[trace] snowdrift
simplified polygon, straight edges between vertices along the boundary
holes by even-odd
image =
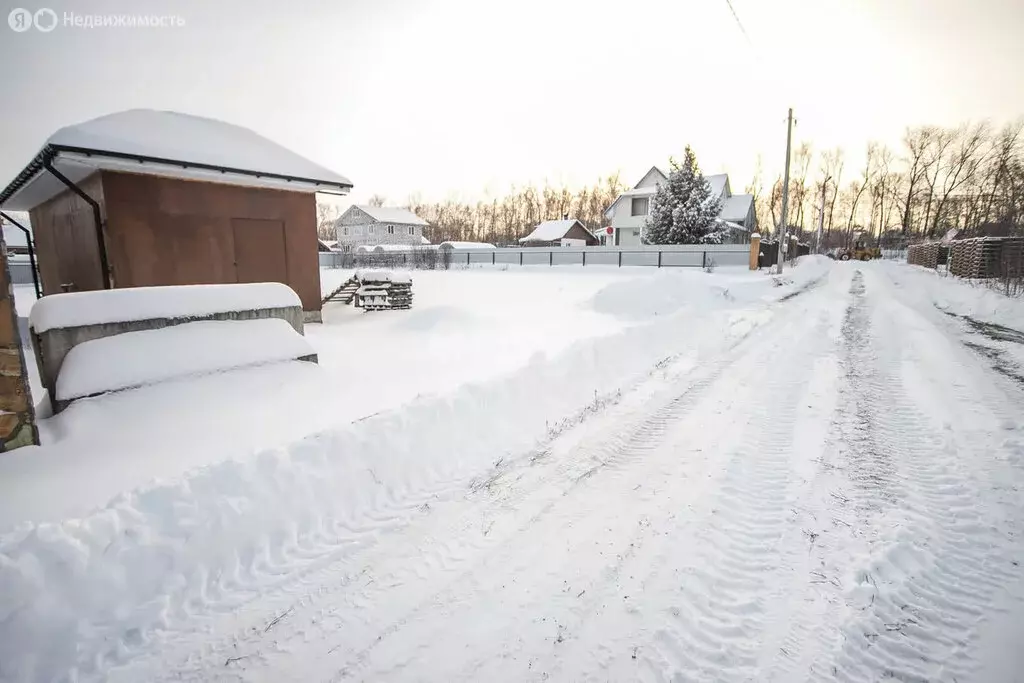
[[[180,377],[199,375],[259,364],[314,357],[316,352],[307,340],[282,319],[258,319],[241,321],[200,321],[154,330],[135,331],[85,342],[71,349],[65,358],[56,385],[57,400],[66,401],[87,396],[157,383]]]
[[[525,457],[561,419],[575,420],[596,402],[647,375],[655,362],[685,350],[699,358],[704,343],[716,347],[747,332],[771,313],[718,312],[703,319],[699,334],[684,317],[665,318],[654,325],[636,326],[613,336],[578,343],[552,359],[538,354],[526,368],[504,379],[464,387],[448,398],[417,401],[402,409],[310,437],[285,449],[268,450],[248,460],[224,462],[198,470],[179,480],[124,494],[84,518],[55,523],[25,524],[0,539],[0,679],[43,682],[67,676],[77,680],[103,677],[103,671],[187,613],[212,607],[230,609],[300,568],[346,548],[379,527],[381,517],[414,515],[420,502],[457,492],[501,460]]]
[[[830,266],[829,260],[820,256],[807,256],[784,272],[782,276],[772,276],[766,272],[752,273],[745,268],[720,268],[710,274],[696,269],[662,270],[652,277],[644,277],[607,286],[598,291],[589,304],[596,311],[631,321],[642,321],[687,310],[704,311],[730,304],[775,300],[808,286],[823,277]],[[765,278],[778,285],[766,293]]]

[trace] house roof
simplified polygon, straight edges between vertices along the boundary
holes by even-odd
[[[365,205],[353,205],[342,216],[342,217],[354,208],[360,210],[368,215],[376,222],[409,225],[428,226],[427,222],[412,212],[406,209],[395,207],[380,207]]]
[[[123,171],[259,187],[272,187],[299,191],[345,193],[353,186],[349,180],[246,128],[217,120],[170,111],[135,109],[104,116],[60,129],[47,139],[39,153],[0,194],[0,207],[28,210],[64,190],[64,185],[44,169],[50,163],[74,183],[99,170]]]
[[[576,219],[565,219],[563,220],[551,220],[540,223],[528,236],[519,239],[519,243],[532,242],[547,242],[560,240],[577,224],[596,240],[592,232]]]
[[[722,208],[719,214],[722,219],[739,223],[743,223],[749,214],[754,198],[752,194],[740,194],[738,195],[733,195],[724,200]]]
[[[722,197],[726,193],[726,189],[728,185],[728,174],[716,174],[714,175],[705,175],[705,179],[710,186],[712,195],[716,197]]]
[[[723,173],[704,176],[710,187],[712,196],[723,199],[723,206],[720,215],[723,219],[744,221],[747,215],[747,208],[753,199],[752,195],[730,195],[728,174]],[[618,203],[625,198],[647,196],[653,196],[657,190],[657,186],[648,186],[640,188],[636,187],[622,192],[610,206],[605,210],[605,216],[610,219]],[[667,174],[654,165],[637,184],[639,184],[650,175],[652,171],[657,171],[667,178]],[[731,201],[734,197],[747,198],[736,202]]]

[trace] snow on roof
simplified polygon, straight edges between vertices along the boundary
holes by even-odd
[[[131,288],[57,294],[43,297],[32,306],[29,320],[31,328],[37,332],[43,332],[49,329],[75,327],[96,324],[163,318],[172,319],[194,318],[233,311],[301,306],[300,298],[289,286],[279,283],[249,283],[241,284],[193,285]]]
[[[545,242],[558,240],[562,239],[571,228],[578,223],[585,231],[586,229],[577,219],[565,219],[561,220],[553,220],[545,221],[536,226],[534,230],[527,236],[519,239],[519,242]]]
[[[411,276],[408,272],[398,271],[372,270],[358,270],[355,274],[356,279],[360,281],[377,282],[409,283],[413,282]]]
[[[406,225],[413,225],[428,226],[427,222],[412,212],[406,209],[395,207],[380,207],[364,205],[353,205],[349,210],[353,208],[359,209],[367,214],[376,221],[382,223],[390,223]]]
[[[247,366],[292,360],[316,354],[308,341],[283,319],[272,318],[238,321],[199,321],[153,330],[134,331],[84,342],[72,348],[63,361],[56,383],[57,400],[66,400],[157,383],[181,377],[206,374]]]
[[[467,250],[478,249],[496,249],[495,245],[487,243],[452,241],[447,241],[440,243],[439,247],[443,249]]]
[[[135,109],[103,116],[61,129],[49,137],[37,158],[0,195],[0,203],[10,208],[32,208],[65,188],[40,166],[39,157],[48,151],[56,152],[54,164],[76,183],[98,169],[152,173],[158,175],[262,186],[278,186],[282,184],[297,190],[345,191],[353,185],[348,179],[246,128],[218,120],[170,111]],[[29,190],[27,198],[17,199],[23,190]],[[192,168],[182,168],[189,164],[197,165]]]
[[[753,201],[753,195],[749,194],[734,195],[724,200],[719,216],[725,220],[743,223],[749,214]]]
[[[424,236],[421,236],[420,240],[420,244],[423,245],[429,245],[431,244],[428,238]]]
[[[716,197],[723,197],[725,193],[728,182],[728,174],[717,174],[715,175],[706,175],[705,180],[710,186],[712,195]]]

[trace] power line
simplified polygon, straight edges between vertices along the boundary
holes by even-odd
[[[745,29],[738,15],[733,6],[731,0],[725,0],[738,26],[748,43],[752,45],[749,35]]]

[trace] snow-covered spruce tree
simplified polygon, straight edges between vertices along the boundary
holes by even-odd
[[[722,242],[725,233],[718,227],[717,218],[721,209],[721,199],[712,196],[711,188],[700,171],[693,150],[688,145],[685,150],[685,158],[681,164],[671,159],[671,168],[667,181],[661,184],[652,198],[650,212],[643,231],[643,241],[648,244],[713,244]]]

